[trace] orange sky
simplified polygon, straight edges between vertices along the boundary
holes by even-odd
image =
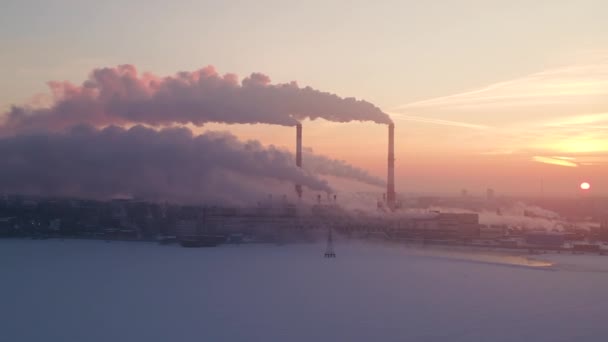
[[[608,173],[608,51],[591,51],[560,65],[535,71],[517,78],[504,80],[473,89],[387,108],[380,107],[391,115],[396,125],[396,164],[397,188],[401,192],[455,193],[466,187],[471,192],[483,193],[488,186],[501,193],[539,194],[542,178],[546,194],[577,195],[580,182],[589,181],[595,194],[608,194],[608,182],[604,175]],[[304,146],[312,148],[316,152],[342,159],[382,177],[386,174],[387,127],[367,122],[337,123],[318,120],[304,122]],[[223,125],[211,124],[202,129],[228,130],[243,138],[260,140],[265,143],[294,149],[294,128],[263,125]]]
[[[542,178],[545,194],[576,195],[581,181],[591,181],[593,193],[605,193],[608,187],[605,175],[608,170],[603,153],[584,158],[575,154],[559,153],[559,142],[554,150],[549,149],[541,155],[527,150],[518,151],[492,152],[493,145],[484,145],[481,137],[477,145],[474,138],[464,139],[459,128],[440,128],[441,136],[425,136],[425,124],[404,122],[396,125],[396,166],[397,188],[400,192],[445,193],[457,193],[465,187],[469,192],[482,194],[488,186],[500,193],[539,195]],[[386,126],[368,123],[356,123],[340,124],[322,121],[304,122],[304,146],[312,148],[315,152],[345,160],[383,178],[386,176],[387,141]],[[210,124],[202,130],[228,130],[244,139],[256,139],[264,143],[285,147],[293,151],[295,147],[295,128],[263,125],[226,125]],[[575,167],[562,166],[547,163],[565,161]],[[576,160],[592,160],[594,165],[581,165]],[[537,161],[538,157],[542,157],[543,163]],[[577,157],[563,157],[563,154]]]
[[[372,102],[392,117],[396,125],[396,170],[398,191],[458,193],[463,187],[480,194],[491,186],[499,193],[537,193],[541,177],[547,193],[576,194],[580,181],[590,181],[593,193],[608,194],[608,76],[608,27],[606,17],[608,2],[595,0],[563,1],[498,1],[478,0],[450,2],[398,1],[363,2],[314,0],[292,4],[281,1],[241,2],[237,7],[224,1],[215,3],[211,11],[205,2],[179,2],[169,7],[156,4],[109,0],[90,6],[82,2],[40,2],[34,10],[25,2],[17,2],[0,12],[2,52],[0,56],[0,112],[4,112],[13,104],[24,104],[33,96],[43,104],[47,80],[69,80],[79,85],[92,68],[130,63],[160,76],[213,64],[220,73],[235,73],[243,77],[253,72],[267,73],[275,84],[296,80],[299,85]],[[317,121],[304,123],[304,145],[318,153],[344,160],[385,178],[387,138],[385,126],[369,123],[342,124]],[[197,130],[227,130],[241,137],[294,149],[294,128],[263,125],[208,125]]]

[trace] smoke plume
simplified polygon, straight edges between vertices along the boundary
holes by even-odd
[[[305,163],[303,167],[317,174],[333,176],[353,180],[367,184],[380,187],[386,187],[386,181],[380,178],[370,175],[367,171],[353,166],[344,161],[330,158],[322,155],[315,154],[312,149],[308,148],[303,150]]]
[[[386,124],[391,122],[390,118],[378,108],[369,102],[352,98],[341,98],[336,95],[306,87],[301,88],[294,82],[283,84],[271,84],[268,76],[255,72],[240,82],[235,74],[221,75],[211,66],[192,72],[180,72],[172,76],[160,77],[147,73],[140,74],[133,65],[123,65],[113,68],[94,69],[87,80],[80,85],[75,85],[68,82],[48,82],[54,100],[49,108],[31,108],[27,106],[13,106],[5,116],[0,132],[5,136],[22,132],[61,131],[78,124],[85,124],[99,127],[111,125],[140,124],[155,126],[178,124],[193,124],[199,126],[208,122],[227,123],[261,123],[291,126],[304,119],[323,119],[340,122],[357,121],[370,121]]]
[[[296,167],[291,153],[271,147],[264,147],[256,142],[242,142],[228,133],[208,133],[196,136],[186,128],[169,128],[158,131],[140,126],[126,129],[113,126],[100,130],[87,126],[77,126],[64,133],[41,133],[0,138],[0,192],[58,196],[73,196],[102,199],[125,193],[139,198],[151,200],[172,200],[184,202],[249,203],[272,191],[293,190],[293,184],[297,183],[316,191],[331,191],[328,183],[306,170]]]

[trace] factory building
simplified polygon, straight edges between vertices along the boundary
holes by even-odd
[[[434,212],[418,217],[410,217],[399,220],[395,227],[391,232],[391,236],[398,238],[411,239],[462,239],[466,240],[479,237],[480,227],[478,214],[474,213],[447,213]]]
[[[490,188],[489,188],[487,189],[486,190],[486,199],[489,201],[493,201],[495,198],[495,193],[494,189]]]
[[[536,247],[547,248],[552,248],[563,247],[565,240],[565,235],[561,233],[548,232],[542,231],[536,232],[531,232],[525,235],[525,241],[527,245]]]
[[[494,239],[499,239],[505,237],[507,234],[507,226],[505,225],[480,225],[479,238],[482,239],[490,240]]]
[[[605,215],[602,219],[600,223],[599,236],[600,240],[604,241],[608,241],[608,215]]]

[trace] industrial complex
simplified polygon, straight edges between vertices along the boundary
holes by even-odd
[[[536,227],[523,227],[507,223],[495,224],[480,223],[479,206],[456,212],[443,212],[432,207],[443,203],[431,198],[404,199],[397,196],[395,186],[394,124],[388,124],[388,155],[386,192],[378,195],[377,205],[369,210],[352,210],[341,206],[337,194],[306,194],[301,184],[294,184],[297,201],[291,201],[285,196],[270,195],[253,207],[223,207],[204,205],[182,205],[141,201],[130,199],[116,199],[109,201],[26,197],[5,195],[0,200],[0,236],[42,238],[59,237],[95,238],[109,240],[157,240],[161,243],[175,242],[187,247],[215,246],[224,243],[270,242],[278,244],[315,241],[327,237],[332,231],[344,238],[377,239],[409,243],[461,245],[484,247],[528,249],[532,251],[553,249],[604,253],[603,241],[608,241],[608,220],[600,219],[600,226],[580,230],[576,225],[560,224],[560,230]],[[302,157],[302,124],[296,126],[296,164],[299,168],[306,162]],[[484,203],[499,207],[494,190],[488,189]],[[474,204],[465,193],[468,205]],[[495,215],[502,215],[498,207]],[[523,216],[534,215],[524,211]],[[305,201],[305,197],[315,199]]]

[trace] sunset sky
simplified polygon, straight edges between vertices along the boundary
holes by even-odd
[[[372,102],[393,118],[396,126],[397,190],[402,193],[458,193],[463,187],[480,194],[489,186],[499,193],[539,194],[541,178],[545,193],[576,194],[582,181],[591,183],[593,193],[608,194],[608,2],[603,0],[553,1],[306,1],[295,3],[284,1],[100,1],[54,0],[50,1],[4,0],[0,14],[0,113],[6,112],[14,104],[35,103],[42,106],[48,99],[47,81],[56,80],[82,83],[92,69],[128,63],[158,75],[171,75],[178,71],[193,71],[212,64],[220,73],[235,73],[242,78],[254,72],[264,73],[277,83],[294,81],[303,86]],[[386,171],[387,126],[366,122],[339,123],[317,120],[304,122],[304,145],[319,153],[344,160],[384,178]],[[281,126],[208,124],[196,130],[227,130],[240,137],[294,149],[295,129]]]

